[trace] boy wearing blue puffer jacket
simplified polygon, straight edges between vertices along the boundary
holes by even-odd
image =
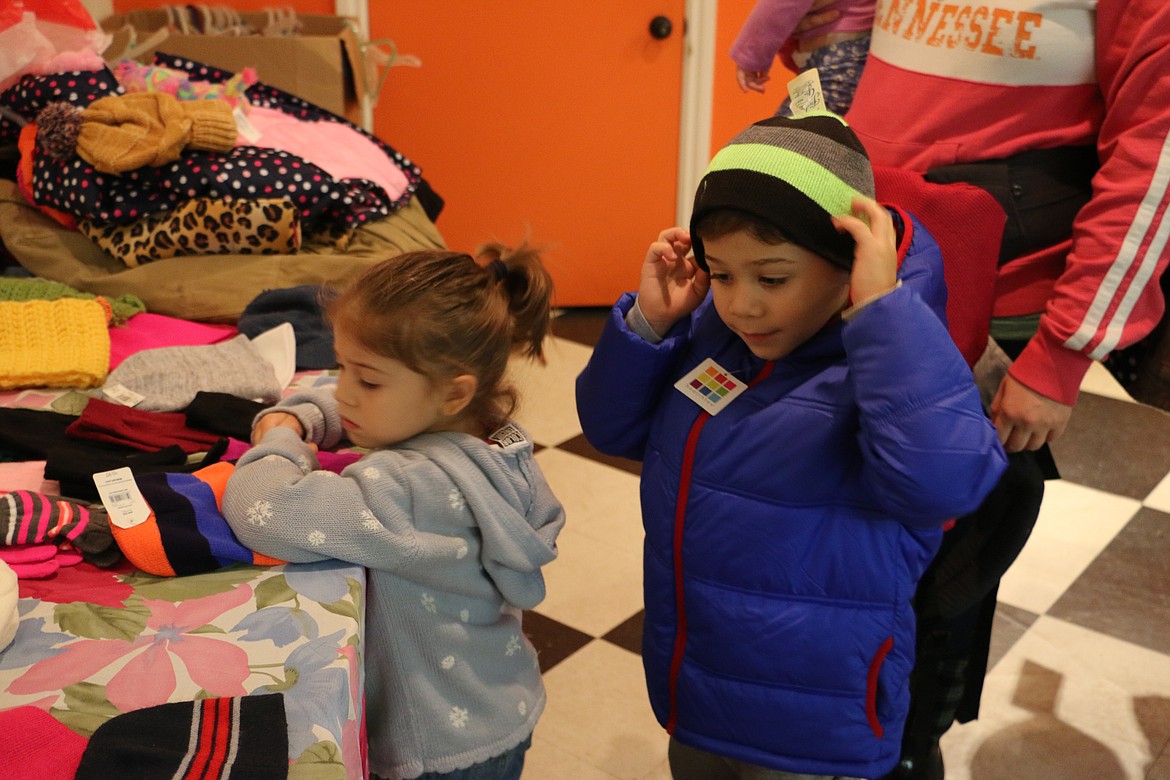
[[[946,520],[973,511],[996,483],[1007,462],[966,363],[946,331],[943,266],[937,245],[912,215],[876,204],[869,158],[854,134],[836,114],[816,113],[797,118],[773,117],[752,125],[716,154],[698,188],[689,229],[669,228],[648,249],[638,293],[620,298],[577,385],[578,411],[586,437],[600,451],[643,461],[641,496],[645,539],[643,659],[652,708],[670,735],[669,760],[675,780],[733,777],[876,777],[890,770],[899,758],[914,655],[914,588],[939,545]]]

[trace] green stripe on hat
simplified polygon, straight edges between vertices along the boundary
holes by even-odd
[[[745,170],[763,174],[785,181],[802,192],[830,215],[849,214],[852,210],[852,198],[862,193],[833,172],[803,154],[765,143],[735,143],[722,148],[712,160],[706,174],[723,171]],[[838,146],[838,153],[843,148]]]
[[[850,148],[845,141],[853,140],[851,136],[841,139],[828,136],[816,130],[806,121],[803,127],[795,121],[787,125],[752,125],[731,140],[728,146],[762,144],[789,150],[803,155],[832,171],[844,181],[863,194],[873,197],[873,177],[869,161],[862,148]],[[842,130],[848,127],[841,123]]]

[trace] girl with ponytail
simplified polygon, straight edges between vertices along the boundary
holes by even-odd
[[[339,377],[332,391],[298,393],[256,417],[252,449],[239,460],[223,498],[223,513],[244,545],[294,563],[336,559],[367,566],[365,696],[371,778],[517,779],[545,700],[537,657],[521,628],[522,611],[538,605],[545,593],[541,567],[553,560],[564,514],[534,459],[532,438],[511,419],[518,399],[504,374],[513,353],[540,359],[550,324],[552,283],[535,249],[490,244],[475,258],[462,253],[431,251],[407,253],[374,266],[323,303],[333,330]],[[345,440],[369,452],[339,474],[319,469],[315,454]]]

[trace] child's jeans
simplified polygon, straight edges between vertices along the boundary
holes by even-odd
[[[490,759],[463,769],[448,773],[428,772],[419,776],[416,780],[519,780],[523,768],[525,755],[532,743],[530,736],[514,748]]]
[[[751,764],[689,747],[671,738],[668,749],[669,763],[673,780],[861,780],[857,778],[801,774],[792,773]]]

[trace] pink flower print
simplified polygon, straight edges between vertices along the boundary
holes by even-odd
[[[111,639],[83,639],[66,646],[61,653],[36,664],[9,685],[10,693],[24,694],[60,689],[87,679],[124,657],[130,657],[123,667],[113,674],[106,687],[107,699],[121,711],[127,712],[168,702],[177,687],[171,653],[183,663],[192,681],[214,696],[233,697],[246,694],[242,683],[250,674],[246,652],[230,640],[192,633],[226,612],[251,600],[254,592],[247,586],[239,586],[228,592],[177,603],[145,599],[141,603],[150,610],[144,632],[133,640]]]
[[[363,767],[367,765],[366,746],[366,736],[364,732],[364,719],[351,718],[342,725],[341,745],[343,761],[346,767]],[[346,644],[338,651],[347,661],[349,668],[350,696],[353,702],[363,702],[361,662],[354,645]]]

